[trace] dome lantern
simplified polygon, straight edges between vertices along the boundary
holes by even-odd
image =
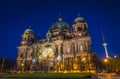
[[[58,21],[62,21],[62,18],[60,17],[59,16]]]

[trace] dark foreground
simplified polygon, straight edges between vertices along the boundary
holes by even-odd
[[[87,74],[82,74],[78,73],[74,74],[67,74],[69,73],[65,74],[43,74],[37,73],[31,74],[27,74],[23,73],[25,74],[0,74],[0,79],[120,79],[120,75],[114,74],[116,75],[108,74],[99,75]]]
[[[98,76],[97,75],[98,79],[120,79],[120,74],[116,75],[118,74],[115,75],[107,74],[103,75],[99,75]]]
[[[50,73],[45,74],[39,73],[13,73],[9,74],[0,74],[0,79],[90,79],[91,78],[91,74],[83,73],[52,73],[48,74]]]

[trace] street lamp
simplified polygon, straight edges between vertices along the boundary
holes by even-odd
[[[108,59],[105,58],[104,60],[106,68],[106,73],[108,71],[107,66]]]
[[[106,63],[109,61],[105,58],[104,61]]]
[[[22,63],[21,65],[23,72],[24,70],[24,63]]]
[[[21,66],[24,67],[24,64],[22,62]]]
[[[118,56],[114,55],[114,59],[115,58]]]

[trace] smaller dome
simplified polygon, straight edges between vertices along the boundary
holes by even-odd
[[[23,32],[26,33],[33,33],[33,30],[29,28],[30,29],[27,29]]]
[[[74,22],[81,21],[85,21],[83,17],[77,17],[74,21]]]
[[[86,20],[84,18],[79,15],[81,14],[78,14],[78,17],[73,21],[76,22],[81,21],[82,22]]]

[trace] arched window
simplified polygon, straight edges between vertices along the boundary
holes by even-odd
[[[81,27],[77,27],[77,30],[80,31],[83,29]]]
[[[21,53],[21,57],[23,57],[23,53]]]
[[[33,56],[33,54],[32,52],[30,56]]]

